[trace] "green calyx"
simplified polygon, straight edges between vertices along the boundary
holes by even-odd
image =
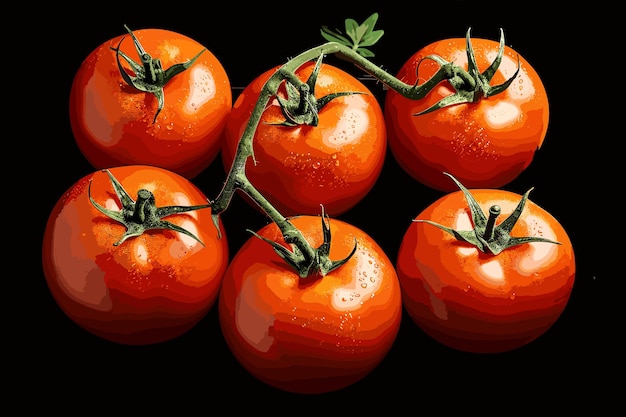
[[[420,63],[427,59],[433,60],[439,64],[444,68],[452,66],[453,76],[447,79],[456,92],[445,97],[435,104],[424,111],[414,114],[415,116],[424,114],[453,105],[464,103],[473,103],[479,101],[481,98],[493,96],[502,92],[507,89],[518,74],[520,69],[520,62],[518,56],[518,62],[517,69],[514,74],[503,83],[495,86],[491,86],[491,80],[500,66],[504,50],[504,32],[500,28],[500,36],[498,52],[494,60],[488,68],[481,73],[478,68],[474,52],[470,38],[470,32],[471,28],[468,28],[466,35],[466,47],[468,62],[468,67],[467,71],[445,60],[437,55],[429,55],[423,58],[418,64],[418,71]]]
[[[292,245],[291,251],[281,244],[269,239],[249,230],[254,236],[270,244],[276,253],[292,267],[296,270],[301,278],[306,278],[320,276],[324,276],[333,270],[346,263],[354,254],[357,248],[356,238],[354,247],[348,256],[340,260],[332,261],[329,256],[331,241],[331,234],[330,229],[327,223],[328,217],[322,208],[321,220],[323,236],[323,242],[319,247],[315,249],[312,257],[300,250],[297,245]],[[295,230],[289,230],[283,231],[284,236],[289,236],[290,232],[296,232],[295,226],[290,226]]]
[[[316,61],[316,65],[305,84],[295,77],[285,80],[285,86],[287,94],[286,99],[276,95],[282,113],[286,120],[278,125],[289,126],[306,125],[317,126],[319,121],[319,111],[332,100],[338,97],[356,94],[364,94],[359,92],[340,92],[329,94],[319,99],[315,98],[315,87],[321,66],[323,55],[320,55]],[[296,87],[293,82],[297,80],[298,84]]]
[[[501,208],[497,205],[491,206],[489,210],[489,217],[486,217],[478,204],[467,188],[464,187],[458,180],[448,173],[444,173],[453,180],[463,193],[468,203],[472,217],[474,229],[467,231],[464,230],[458,231],[429,220],[417,219],[413,222],[424,222],[435,226],[445,231],[454,236],[457,240],[466,242],[471,244],[478,248],[481,252],[496,255],[508,248],[519,245],[532,242],[546,242],[556,244],[561,243],[540,237],[512,237],[510,233],[522,213],[530,192],[532,188],[525,193],[515,209],[504,221],[497,225],[495,223],[497,218],[501,212]]]
[[[119,70],[122,77],[127,84],[141,91],[153,94],[158,99],[158,109],[154,116],[153,124],[164,105],[164,95],[163,88],[171,79],[191,66],[195,61],[207,48],[203,49],[189,61],[182,63],[175,64],[165,70],[162,68],[162,64],[158,58],[154,58],[146,52],[132,31],[125,24],[124,26],[132,38],[141,63],[137,63],[119,49],[125,38],[123,36],[116,48],[110,46],[110,49],[116,52],[116,58]],[[120,62],[120,56],[129,64],[135,76],[129,75]]]
[[[204,246],[204,243],[192,233],[182,227],[162,219],[171,215],[210,207],[210,205],[180,206],[173,206],[157,207],[153,193],[145,189],[140,189],[137,194],[137,201],[133,200],[110,171],[105,169],[109,177],[118,198],[122,205],[121,211],[111,210],[106,208],[97,203],[91,196],[91,182],[90,180],[88,192],[90,201],[101,213],[125,226],[127,230],[118,241],[114,243],[114,246],[118,246],[129,238],[139,236],[148,230],[158,229],[162,229],[174,231],[182,233],[196,240]]]

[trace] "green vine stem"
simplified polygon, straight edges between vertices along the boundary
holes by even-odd
[[[436,85],[445,80],[456,86],[475,85],[475,80],[467,71],[450,62],[440,62],[440,69],[428,80],[421,84],[408,85],[384,70],[359,53],[358,45],[343,44],[338,36],[337,41],[330,41],[308,50],[291,59],[274,72],[266,82],[260,93],[247,125],[239,141],[235,157],[223,186],[217,197],[211,202],[213,221],[218,228],[220,214],[227,209],[237,189],[241,190],[253,199],[273,222],[280,228],[286,243],[295,245],[304,258],[303,264],[308,264],[319,259],[319,252],[309,244],[301,233],[288,219],[275,209],[272,205],[254,186],[248,179],[245,172],[246,161],[251,157],[254,162],[253,138],[266,106],[275,94],[283,81],[289,82],[299,90],[305,84],[295,73],[298,68],[308,62],[322,58],[327,55],[335,55],[344,60],[351,63],[377,79],[389,88],[410,99],[417,100],[425,97]],[[378,14],[374,14],[360,27],[363,33],[370,33]],[[353,20],[347,19],[346,26]],[[366,42],[369,47],[371,40]],[[376,38],[381,37],[378,32]]]
[[[278,69],[267,81],[261,91],[246,127],[239,142],[236,156],[228,174],[226,182],[216,199],[212,201],[213,214],[218,217],[229,205],[236,188],[240,188],[249,195],[254,188],[245,175],[245,164],[248,157],[254,158],[252,140],[264,110],[269,101],[276,93],[282,81],[287,80],[297,87],[305,83],[294,74],[296,70],[302,65],[309,61],[316,59],[321,55],[339,54],[379,80],[390,88],[408,98],[417,100],[422,98],[436,85],[440,82],[454,77],[463,77],[464,71],[458,71],[456,66],[450,63],[443,65],[433,77],[423,84],[419,85],[406,84],[349,48],[336,42],[329,42],[306,51],[295,57]],[[271,218],[280,225],[283,218],[262,195],[255,193],[251,196]]]

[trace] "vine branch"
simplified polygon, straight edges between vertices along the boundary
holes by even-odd
[[[332,263],[331,269],[325,267],[327,259],[320,258],[329,255],[318,248],[312,248],[300,231],[267,200],[246,177],[246,164],[249,157],[256,163],[254,158],[253,139],[266,107],[283,82],[288,82],[298,91],[307,84],[296,75],[298,68],[310,61],[319,60],[328,55],[336,55],[343,60],[353,64],[361,70],[374,77],[390,89],[411,100],[418,100],[423,98],[440,82],[447,80],[454,86],[474,85],[475,81],[471,74],[455,64],[433,57],[428,57],[439,62],[439,69],[433,76],[422,84],[407,84],[381,68],[368,59],[374,54],[365,47],[374,44],[382,35],[382,31],[374,31],[373,27],[378,15],[373,13],[360,27],[351,19],[345,20],[349,40],[340,33],[323,28],[322,35],[329,41],[303,52],[289,60],[275,71],[264,84],[247,124],[238,143],[236,154],[223,186],[216,198],[210,202],[214,225],[219,230],[219,217],[228,207],[237,189],[241,190],[253,200],[279,228],[286,243],[294,245],[300,257],[291,263],[302,265],[299,275],[307,277],[314,272],[326,273],[346,261]],[[314,265],[318,268],[304,267]]]

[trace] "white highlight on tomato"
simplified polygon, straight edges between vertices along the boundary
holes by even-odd
[[[110,210],[119,211],[121,209],[117,201],[111,198],[109,198],[105,201],[104,206],[104,207]]]
[[[479,270],[482,278],[491,283],[496,284],[500,284],[504,283],[505,275],[500,261],[497,258],[490,261],[480,265]]]
[[[473,229],[473,225],[471,220],[469,216],[466,211],[463,209],[457,212],[456,221],[455,225],[452,227],[456,230],[471,230]]]
[[[149,259],[148,258],[148,251],[145,245],[141,243],[137,242],[133,247],[133,260],[143,265],[149,264],[148,263]]]
[[[194,65],[186,70],[190,72],[190,91],[184,107],[185,111],[191,114],[196,113],[203,105],[214,97],[217,90],[214,78],[208,68],[202,65]]]
[[[510,103],[500,101],[493,106],[486,109],[485,112],[485,120],[491,128],[497,129],[504,128],[510,125],[520,117],[521,112],[519,108]]]
[[[339,98],[344,100],[349,110],[340,113],[336,126],[333,130],[326,131],[322,138],[325,145],[334,148],[338,148],[357,141],[365,132],[369,125],[369,119],[366,112],[367,103],[359,95],[352,95]]]
[[[527,244],[529,249],[528,255],[520,259],[517,268],[520,272],[530,275],[543,268],[547,265],[557,260],[558,254],[558,245],[550,242],[532,242]],[[553,230],[540,219],[534,216],[528,216],[525,221],[532,226],[533,235],[542,237],[553,241],[557,240]]]
[[[376,261],[362,251],[361,256],[353,256],[357,263],[353,270],[354,273],[350,282],[344,287],[336,289],[333,293],[332,300],[332,306],[339,311],[352,311],[358,309],[367,298],[372,296],[381,283],[381,278],[379,274],[380,269]]]
[[[192,237],[182,233],[176,232],[180,241],[189,249],[201,244],[197,240]],[[198,229],[195,223],[191,219],[187,219],[182,222],[179,225],[194,235],[199,237]]]

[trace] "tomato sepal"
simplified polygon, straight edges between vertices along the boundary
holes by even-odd
[[[256,237],[271,245],[275,252],[286,262],[297,271],[301,278],[308,278],[318,276],[323,276],[338,268],[347,262],[354,254],[357,248],[357,244],[356,237],[354,246],[350,253],[343,259],[333,261],[329,258],[331,241],[331,235],[330,228],[327,222],[330,218],[325,213],[322,206],[321,222],[323,235],[323,242],[318,248],[314,249],[314,256],[312,257],[301,251],[297,245],[292,245],[291,251],[281,244],[271,240],[249,229],[246,230],[251,233]],[[286,238],[289,234],[289,231],[282,231]]]
[[[120,50],[120,46],[126,37],[121,37],[117,48],[110,47],[116,54],[116,59],[119,71],[124,81],[129,85],[140,91],[153,94],[157,99],[158,103],[158,107],[153,119],[153,124],[164,105],[164,95],[163,88],[171,79],[191,66],[196,60],[207,48],[202,49],[199,53],[186,62],[174,64],[165,70],[163,70],[161,62],[158,58],[153,58],[145,50],[132,31],[124,24],[125,28],[132,37],[136,50],[140,58],[142,65],[137,63]],[[129,64],[136,75],[132,76],[125,71],[120,61],[120,56]]]
[[[146,189],[142,189],[138,190],[137,201],[133,200],[120,183],[112,174],[108,169],[102,170],[107,173],[122,207],[119,211],[109,209],[96,202],[91,196],[91,179],[88,185],[88,194],[90,201],[94,207],[109,218],[118,222],[125,226],[127,230],[118,241],[113,244],[117,247],[129,238],[139,236],[148,230],[161,229],[166,230],[170,230],[182,233],[194,239],[204,246],[204,243],[195,235],[186,229],[163,219],[163,218],[171,215],[210,207],[210,205],[178,206],[171,206],[157,207],[153,193]]]
[[[430,107],[420,112],[414,114],[414,116],[418,116],[451,106],[463,103],[474,103],[481,99],[499,94],[506,90],[517,76],[520,70],[520,61],[518,55],[517,68],[513,75],[499,85],[491,86],[491,80],[495,74],[501,63],[504,51],[504,32],[500,28],[500,37],[498,51],[494,60],[486,70],[480,73],[470,38],[471,27],[467,29],[466,36],[466,47],[468,62],[468,69],[466,71],[454,64],[445,60],[439,56],[432,54],[424,57],[417,66],[419,71],[419,66],[424,60],[429,59],[435,61],[446,71],[451,71],[455,74],[447,79],[450,84],[454,89],[455,93],[445,97]],[[430,89],[434,88],[439,83],[431,85]]]
[[[437,227],[454,236],[457,240],[466,242],[475,246],[482,252],[496,255],[509,248],[519,245],[532,242],[544,242],[556,244],[561,243],[548,239],[534,236],[522,237],[515,237],[511,236],[511,232],[520,217],[532,188],[525,192],[515,209],[504,221],[497,225],[495,223],[497,218],[501,212],[501,208],[497,205],[491,206],[489,210],[489,217],[485,216],[478,203],[467,188],[452,175],[448,173],[443,173],[453,180],[463,193],[468,203],[474,227],[472,230],[456,230],[432,221],[424,219],[414,219],[413,222],[420,222],[429,224]]]

